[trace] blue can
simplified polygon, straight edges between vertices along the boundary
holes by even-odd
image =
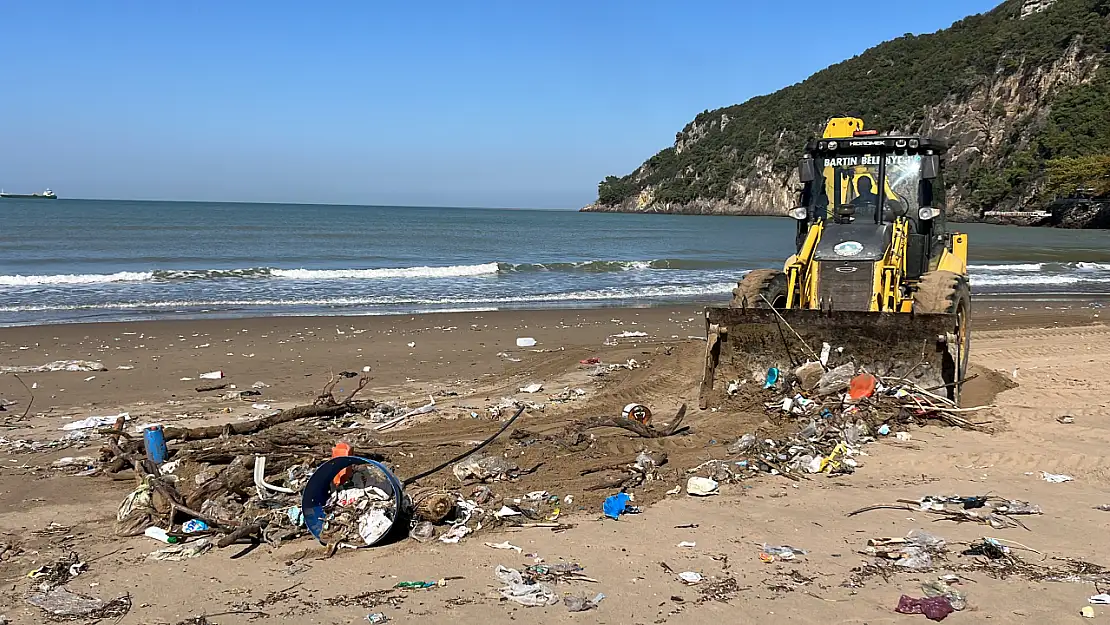
[[[143,434],[146,457],[157,465],[161,465],[166,459],[168,452],[164,436],[163,427],[160,425],[151,425],[144,430]]]

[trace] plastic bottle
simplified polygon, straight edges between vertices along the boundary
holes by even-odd
[[[165,530],[156,526],[150,526],[144,531],[144,535],[164,543],[171,544],[179,542],[177,538],[169,536]]]

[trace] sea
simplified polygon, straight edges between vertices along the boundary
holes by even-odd
[[[727,301],[735,282],[752,268],[779,267],[794,245],[794,221],[785,218],[591,213],[551,210],[83,200],[6,200],[0,200],[0,322],[1,326],[178,318],[314,315],[368,315],[533,308],[635,306]],[[955,226],[969,234],[972,288],[977,297],[1103,298],[1110,293],[1110,233],[1102,230],[1065,230],[962,224]]]

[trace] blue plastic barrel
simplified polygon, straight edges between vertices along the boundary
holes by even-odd
[[[160,465],[165,462],[168,452],[164,436],[163,427],[160,425],[151,425],[144,430],[143,435],[145,451],[146,457],[156,465]]]
[[[332,479],[348,466],[368,464],[378,469],[384,477],[383,482],[373,484],[394,498],[395,512],[392,522],[396,523],[402,513],[403,505],[403,487],[400,481],[382,464],[376,461],[356,456],[341,456],[329,460],[322,464],[314,471],[302,492],[301,509],[306,527],[319,542],[325,543],[320,537],[327,516],[323,508],[332,493]],[[378,542],[393,533],[393,525],[384,533]]]

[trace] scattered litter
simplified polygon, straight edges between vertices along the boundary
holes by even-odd
[[[408,344],[407,342],[407,347],[411,348],[410,349],[415,347],[416,343],[414,342],[409,342]]]
[[[678,577],[685,583],[691,585],[699,583],[703,580],[703,576],[699,573],[691,571],[687,571],[685,572],[679,573]]]
[[[1056,421],[1062,424],[1074,424],[1074,417],[1066,415],[1057,417]]]
[[[652,417],[651,411],[645,406],[635,403],[628,403],[622,410],[622,417],[626,419],[630,419],[645,425],[649,425]]]
[[[508,542],[509,541],[505,541],[500,543],[496,543],[484,542],[485,546],[496,549],[507,550],[513,550],[519,553],[523,553],[523,549]]]
[[[472,457],[455,464],[452,471],[455,476],[461,483],[474,479],[482,481],[497,481],[509,479],[519,473],[519,467],[514,463],[500,456],[483,456],[479,457]]]
[[[603,512],[606,517],[619,520],[619,516],[623,514],[634,514],[642,511],[637,507],[628,505],[632,499],[630,495],[626,493],[618,493],[618,494],[607,497],[603,503]]]
[[[1093,608],[1089,606],[1084,606],[1080,611],[1080,615],[1085,618],[1095,618],[1095,613]]]
[[[532,347],[536,345],[536,339],[529,337],[522,337],[516,339],[516,345],[523,348]]]
[[[376,613],[371,613],[367,615],[366,620],[370,623],[376,625],[387,623],[389,621],[389,617],[383,613],[380,612]]]
[[[269,404],[261,403],[253,403],[251,407],[255,410],[263,411],[267,411],[271,409],[271,407]]]
[[[1099,505],[1094,507],[1095,510],[1104,511],[1110,512],[1110,504],[1101,504]]]
[[[63,587],[57,587],[45,592],[32,594],[27,599],[28,603],[39,608],[53,616],[61,618],[94,618],[121,617],[127,613],[131,606],[130,598],[125,596],[108,602],[95,598],[74,593]]]
[[[791,560],[795,559],[796,554],[806,555],[807,551],[788,545],[776,546],[764,544],[761,546],[762,552],[776,557],[781,560]]]
[[[92,372],[107,371],[107,368],[101,363],[96,361],[76,360],[59,360],[36,366],[24,366],[20,365],[10,366],[0,366],[0,373],[37,373],[67,371],[76,372]]]
[[[817,388],[817,395],[823,396],[841,392],[849,389],[850,383],[856,373],[855,363],[847,363],[828,371],[820,378]]]
[[[63,425],[61,429],[65,431],[70,431],[95,428],[111,425],[114,425],[117,420],[122,417],[126,421],[130,419],[129,413],[124,412],[117,415],[105,416],[92,416],[85,419],[73,422]]]
[[[688,479],[686,491],[689,495],[696,496],[707,496],[717,494],[719,485],[717,481],[709,478],[694,476]]]
[[[1104,593],[1096,595],[1090,597],[1088,601],[1092,604],[1101,605],[1110,605],[1110,594]]]
[[[534,383],[524,387],[519,388],[519,391],[525,393],[534,393],[538,392],[543,389],[543,385],[539,383]]]
[[[454,526],[447,532],[440,536],[440,541],[447,544],[456,544],[465,536],[472,532],[470,528],[464,524],[459,524]]]
[[[638,331],[626,331],[614,335],[610,335],[611,338],[634,338],[647,337],[649,333]]]
[[[498,518],[502,518],[514,516],[519,516],[523,514],[519,511],[515,510],[506,506],[502,506],[502,508],[497,512],[493,515]]]
[[[526,583],[519,571],[498,565],[496,569],[496,576],[505,586],[499,589],[500,594],[506,599],[527,607],[538,607],[554,605],[558,602],[558,596],[550,587],[542,583]]]
[[[764,389],[768,389],[773,387],[777,382],[779,378],[780,373],[778,368],[773,367],[768,369],[766,373],[765,380],[763,386]]]
[[[94,374],[93,376],[89,376],[83,380],[86,382],[92,381],[92,380],[96,379],[96,377]]]
[[[912,598],[906,595],[902,595],[894,611],[904,614],[923,614],[929,619],[935,621],[941,621],[955,610],[946,596],[942,596],[923,598]]]
[[[224,378],[224,373],[221,371],[214,371],[201,374],[198,377],[201,379],[216,380]]]
[[[685,548],[692,548],[696,547],[696,542],[688,541],[683,541],[678,544],[678,547]]]
[[[1043,480],[1050,483],[1061,483],[1071,481],[1073,481],[1073,477],[1063,474],[1053,474],[1042,471],[1041,474]]]
[[[903,442],[908,441],[912,439],[912,437],[910,433],[904,431],[900,431],[895,434],[896,439]]]
[[[149,553],[147,559],[151,560],[166,561],[181,561],[197,557],[204,554],[214,546],[208,539],[203,538],[198,540],[182,544],[177,544]]]
[[[260,381],[255,381],[251,386],[252,389],[262,389],[267,388],[271,385],[269,385],[264,382]]]
[[[208,524],[203,521],[196,519],[191,519],[182,524],[182,532],[187,533],[193,533],[205,531],[209,529]]]
[[[887,436],[890,434],[891,430],[890,426],[884,423],[877,431],[879,435],[883,436]]]
[[[570,595],[565,597],[563,601],[569,612],[581,612],[597,608],[599,603],[606,597],[603,593],[599,593],[594,598],[590,599],[583,597]]]
[[[134,366],[130,365],[120,365],[115,368],[118,370],[130,370],[134,369]]]

